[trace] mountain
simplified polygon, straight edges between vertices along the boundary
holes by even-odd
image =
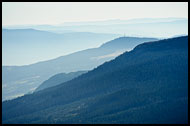
[[[105,33],[120,34],[124,34],[124,33],[130,36],[146,37],[167,38],[181,34],[188,34],[188,19],[186,18],[136,18],[138,19],[118,20],[120,19],[108,20],[99,21],[79,22],[64,22],[63,24],[57,25],[37,25],[17,26],[4,26],[4,28],[12,28],[10,29],[19,28],[33,28],[35,29],[49,31],[57,33],[74,32],[86,32]]]
[[[112,60],[103,64],[92,70],[70,81],[61,84],[54,87],[20,97],[13,100],[5,101],[2,104],[2,120],[3,124],[10,123],[56,123],[60,124],[77,123],[87,124],[94,123],[131,124],[180,124],[188,124],[188,36],[162,40],[155,42],[144,43],[137,46],[130,52],[126,52]]]
[[[121,24],[130,24],[145,23],[151,23],[164,22],[179,21],[188,20],[185,18],[137,18],[135,19],[122,20],[118,19],[108,20],[99,21],[95,21],[81,22],[66,22],[61,25],[62,26],[69,26],[84,25],[106,25]]]
[[[10,99],[26,94],[26,93],[34,91],[36,87],[38,87],[41,83],[57,73],[66,73],[86,70],[90,70],[105,62],[110,60],[123,53],[123,52],[133,48],[137,45],[144,42],[154,41],[158,40],[154,38],[149,38],[127,37],[121,37],[116,39],[109,41],[98,48],[93,48],[80,51],[67,55],[59,57],[58,58],[29,65],[21,66],[3,66],[2,69],[2,80],[3,84],[2,89],[3,87],[2,94],[2,100]],[[118,42],[119,46],[116,46]]]
[[[14,64],[15,65],[31,64],[34,63],[41,61],[52,59],[56,57],[57,57],[75,52],[86,49],[100,46],[103,42],[109,41],[120,36],[121,35],[115,34],[91,33],[92,32],[75,32],[60,34],[51,32],[32,29],[2,29],[2,38],[3,64],[10,65]]]
[[[188,20],[186,19],[184,20],[174,20],[163,22],[153,22],[149,23],[145,22],[141,22],[128,24],[120,23],[122,24],[101,25],[85,25],[67,26],[62,26],[62,29],[76,31],[84,32],[86,31],[98,33],[111,33],[122,34],[126,34],[130,36],[143,37],[141,36],[148,37],[157,37],[155,38],[171,37],[175,35],[184,34],[188,34]]]
[[[65,82],[73,79],[74,78],[75,78],[82,74],[86,73],[86,71],[79,71],[77,72],[72,72],[67,74],[65,73],[60,73],[55,75],[51,77],[47,80],[45,81],[37,87],[35,91],[39,91],[47,88],[52,87]]]

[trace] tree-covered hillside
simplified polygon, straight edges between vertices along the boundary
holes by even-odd
[[[188,36],[182,37],[174,38],[141,44],[137,46],[131,51],[123,54],[111,61],[107,62],[88,72],[72,80],[51,88],[48,88],[44,90],[12,100],[6,101],[2,103],[2,120],[4,124],[9,123],[56,123],[60,124],[65,123],[65,124],[72,123],[104,123],[121,124],[125,123],[130,124],[161,124],[165,123],[180,124],[188,123]]]

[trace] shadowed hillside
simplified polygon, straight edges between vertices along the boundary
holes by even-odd
[[[105,62],[115,58],[117,56],[128,50],[133,48],[137,45],[144,42],[154,41],[158,40],[154,38],[149,38],[127,37],[121,37],[115,39],[111,41],[109,41],[98,48],[93,48],[81,51],[76,52],[68,55],[59,57],[51,60],[40,62],[34,64],[22,66],[3,66],[2,68],[3,88],[2,99],[4,100],[11,99],[35,90],[41,83],[57,73],[66,73],[86,70],[90,70]]]
[[[3,123],[81,123],[109,123],[118,124],[122,123],[133,124],[140,124],[171,123],[173,124],[178,123],[183,124],[188,122],[188,36],[180,37],[141,44],[135,47],[132,51],[124,53],[113,60],[105,63],[90,71],[72,80],[51,88],[46,89],[41,91],[12,100],[3,102],[2,105],[2,117]]]

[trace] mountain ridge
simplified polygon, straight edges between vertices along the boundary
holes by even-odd
[[[162,40],[155,42],[141,44],[129,52],[127,52],[112,60],[103,64],[84,74],[72,80],[56,86],[35,93],[31,95],[27,95],[10,101],[2,102],[3,122],[12,123],[25,123],[29,120],[34,123],[36,122],[41,123],[53,123],[55,119],[58,119],[56,123],[80,123],[80,119],[84,123],[115,123],[141,123],[188,123],[187,115],[188,77],[188,70],[187,72],[188,64],[188,37],[179,37],[177,38]],[[49,113],[50,118],[47,120],[48,117],[39,115],[39,111],[42,113]],[[23,107],[24,111],[18,112],[16,111]],[[78,114],[74,116],[65,116],[68,114],[74,114]],[[82,109],[73,109],[81,105]],[[20,118],[13,118],[16,114]],[[145,116],[138,116],[142,113]],[[135,111],[137,107],[139,111]],[[123,115],[117,113],[121,113],[123,111]],[[27,105],[25,104],[32,105],[32,107]],[[10,107],[15,105],[15,108]],[[9,116],[10,119],[6,121]]]
[[[21,66],[3,66],[2,68],[3,84],[3,100],[16,95],[20,95],[24,93],[29,93],[25,91],[33,90],[37,87],[44,81],[57,73],[66,73],[78,71],[83,70],[89,70],[105,62],[110,60],[124,52],[128,50],[129,49],[131,49],[136,45],[143,42],[154,41],[158,40],[155,38],[147,38],[129,37],[125,37],[121,40],[122,39],[113,39],[112,41],[108,41],[108,43],[112,46],[106,46],[97,48],[93,48],[84,50],[70,54],[65,56],[61,56],[57,58],[50,60],[46,61],[42,61],[31,65]],[[10,91],[8,86],[14,87],[15,90]],[[116,46],[112,43],[117,43],[123,45],[121,46]],[[19,92],[15,92],[16,88]],[[129,42],[129,39],[126,38],[131,38]],[[6,97],[5,99],[4,97],[5,95]],[[63,67],[66,66],[68,67]]]

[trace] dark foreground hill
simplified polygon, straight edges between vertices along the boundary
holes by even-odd
[[[12,100],[3,102],[2,105],[2,119],[3,123],[115,123],[140,124],[153,123],[155,124],[170,123],[174,124],[179,123],[188,123],[188,37],[179,37],[160,41],[141,44],[135,47],[135,49],[129,52],[124,53],[115,59],[100,66],[72,80],[54,87],[50,88]]]

